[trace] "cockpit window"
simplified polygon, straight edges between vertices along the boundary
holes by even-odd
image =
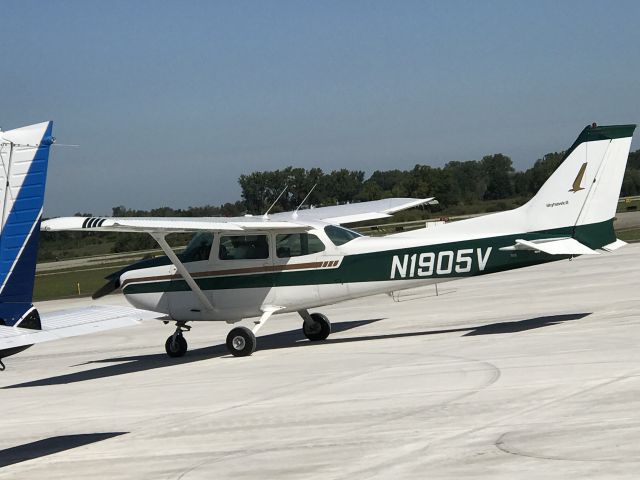
[[[207,232],[199,232],[191,240],[184,251],[180,255],[181,262],[190,262],[208,260],[212,246],[214,236],[213,233]]]
[[[329,238],[336,246],[340,246],[354,239],[363,236],[358,233],[351,230],[333,225],[329,225],[323,229]]]
[[[278,234],[276,237],[276,253],[278,258],[287,258],[312,254],[324,251],[325,247],[321,240],[315,235],[307,233],[292,233],[288,234]]]
[[[259,259],[265,259],[269,258],[269,247],[268,240],[266,235],[240,235],[236,236],[222,236],[220,240],[219,257],[222,260],[236,260]]]

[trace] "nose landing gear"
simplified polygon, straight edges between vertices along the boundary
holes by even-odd
[[[183,332],[189,331],[191,327],[186,325],[186,321],[178,321],[176,324],[176,330],[173,335],[168,337],[165,343],[165,349],[168,356],[175,358],[184,356],[188,349],[188,345],[186,340],[183,335]]]

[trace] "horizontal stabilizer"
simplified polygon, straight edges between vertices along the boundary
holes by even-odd
[[[42,315],[41,320],[42,330],[34,330],[16,327],[0,326],[0,350],[10,349],[58,339],[72,337],[134,325],[141,320],[158,317],[155,313],[128,307],[93,306],[84,308],[71,309]]]
[[[592,249],[572,238],[558,238],[531,240],[517,239],[515,245],[500,248],[501,251],[516,251],[521,250],[538,251],[553,255],[581,255],[598,254],[598,252]]]
[[[616,239],[616,241],[607,245],[603,246],[602,249],[608,252],[612,252],[628,244],[620,239]]]

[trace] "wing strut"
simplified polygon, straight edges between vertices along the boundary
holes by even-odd
[[[205,310],[210,311],[214,311],[214,307],[202,290],[197,284],[187,269],[177,256],[171,247],[167,243],[165,238],[166,234],[150,233],[150,234],[156,241],[173,264],[194,293],[198,298]]]

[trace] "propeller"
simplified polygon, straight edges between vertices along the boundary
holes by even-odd
[[[124,267],[126,268],[112,273],[106,276],[107,283],[105,284],[92,294],[92,299],[96,300],[113,292],[117,290],[120,286],[120,275],[129,267]]]
[[[170,260],[165,256],[160,256],[158,257],[143,259],[133,263],[117,271],[111,273],[104,277],[107,282],[91,295],[94,300],[110,294],[119,289],[121,285],[120,280],[121,276],[127,271],[147,268],[171,264]]]

